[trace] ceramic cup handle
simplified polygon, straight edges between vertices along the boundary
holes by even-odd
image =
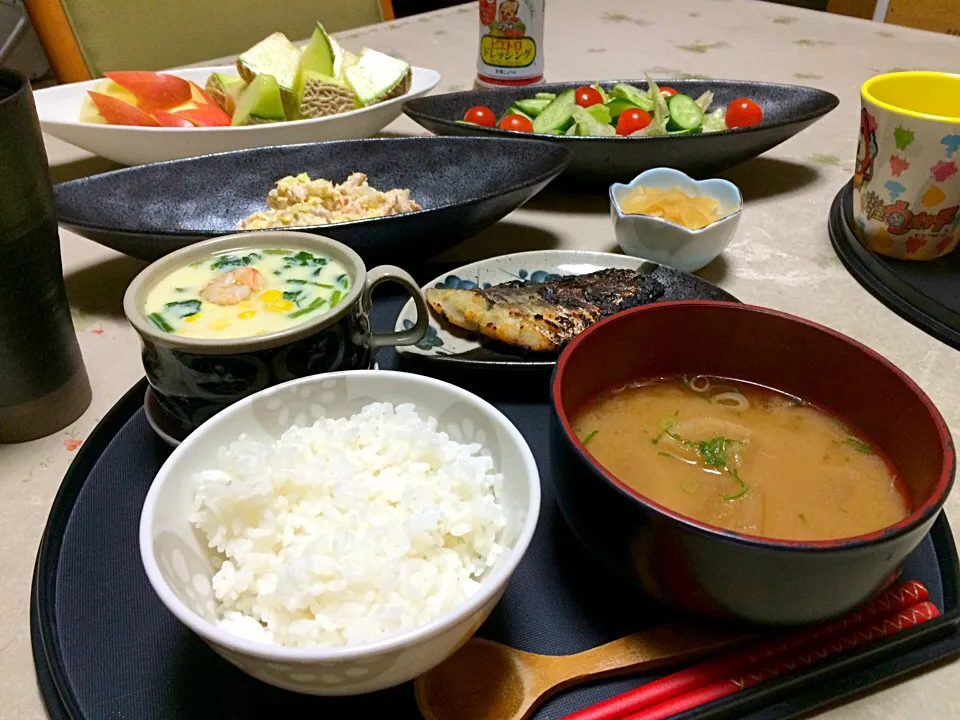
[[[371,333],[368,342],[370,347],[374,349],[386,346],[401,346],[414,345],[425,336],[429,321],[429,313],[425,298],[413,277],[399,267],[383,264],[368,271],[363,296],[363,306],[369,308],[372,302],[372,292],[380,283],[391,281],[402,285],[413,299],[416,307],[416,323],[409,329],[397,332]]]

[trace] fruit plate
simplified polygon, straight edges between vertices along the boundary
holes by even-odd
[[[532,197],[569,164],[570,152],[555,144],[504,138],[412,137],[356,140],[252,149],[127,168],[58,184],[54,189],[58,221],[64,228],[131,256],[150,261],[202,239],[237,232],[240,220],[266,207],[267,194],[277,179],[301,173],[339,183],[355,171],[366,173],[370,185],[377,189],[408,188],[422,211],[319,226],[283,228],[328,236],[355,249],[367,263],[391,262],[405,267],[447,249],[496,222]]]
[[[478,261],[447,272],[423,286],[424,291],[431,288],[454,289],[485,289],[493,285],[517,280],[531,283],[550,282],[565,276],[584,274],[610,268],[644,271],[661,284],[664,293],[657,301],[690,300],[711,300],[739,302],[735,297],[718,287],[696,276],[630,256],[612,253],[572,250],[544,250],[510,254]],[[425,362],[436,368],[443,364],[449,370],[473,369],[490,370],[504,369],[552,371],[558,354],[530,352],[501,343],[483,340],[476,334],[452,325],[431,310],[430,321],[426,336],[416,345],[396,348],[400,358],[413,363]],[[396,320],[395,329],[399,331],[413,326],[416,315],[415,305],[410,301],[404,305]]]
[[[38,116],[45,133],[95,154],[124,165],[136,165],[249,148],[371,137],[400,115],[403,102],[423,95],[435,87],[441,78],[437,71],[413,66],[411,88],[406,94],[371,106],[327,117],[236,127],[202,127],[186,128],[121,126],[82,122],[78,120],[82,102],[88,90],[95,89],[101,79],[46,88],[34,93]],[[164,71],[203,86],[212,72],[236,74],[235,65]]]
[[[590,84],[595,81],[553,83],[532,87],[478,90],[436,95],[404,101],[403,112],[426,129],[440,135],[523,137],[550,141],[571,148],[575,158],[558,182],[584,189],[605,188],[615,182],[625,182],[646,170],[656,167],[672,167],[697,178],[709,177],[763,153],[788,139],[837,107],[840,100],[831,93],[810,87],[760,82],[712,80],[656,80],[694,98],[709,90],[716,94],[710,109],[727,106],[734,98],[747,97],[758,103],[764,111],[764,122],[753,127],[702,134],[637,137],[604,136],[572,137],[523,133],[459,123],[468,108],[479,105],[489,107],[499,117],[514,101],[533,97],[536,92],[558,93],[568,89]],[[646,80],[610,81],[600,83],[607,91],[618,81],[645,88]]]

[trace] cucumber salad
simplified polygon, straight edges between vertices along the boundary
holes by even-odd
[[[491,109],[484,106],[471,107],[459,123],[524,132],[570,136],[645,136],[698,134],[752,126],[762,123],[763,112],[760,106],[748,98],[737,98],[725,107],[710,108],[715,95],[709,90],[695,98],[665,86],[661,87],[647,76],[647,90],[625,83],[617,83],[608,91],[598,84],[569,89],[557,94],[542,92],[530,98],[517,100],[498,118]]]

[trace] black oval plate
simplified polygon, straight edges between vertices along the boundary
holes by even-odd
[[[267,193],[278,178],[303,173],[341,183],[351,172],[366,172],[369,184],[378,189],[409,188],[412,196],[424,209],[418,212],[321,226],[285,228],[328,236],[353,248],[368,262],[388,261],[403,265],[432,256],[450,248],[504,217],[530,199],[571,162],[571,152],[555,144],[508,138],[446,138],[414,137],[341,141],[243,150],[133,167],[58,184],[54,188],[58,223],[75,233],[129,255],[149,261],[206,238],[237,232],[240,220],[266,206]]]
[[[326,720],[385,717],[397,720],[419,720],[411,683],[377,693],[339,698],[298,695],[255,681],[221,658],[163,607],[141,568],[137,536],[142,503],[153,477],[171,451],[152,432],[139,410],[146,384],[142,381],[124,396],[82,444],[54,499],[37,555],[30,604],[31,639],[40,692],[52,720],[268,720],[305,717]],[[477,635],[535,653],[564,654],[583,651],[659,622],[680,619],[607,576],[587,558],[555,509],[547,432],[551,410],[543,398],[531,402],[516,398],[517,387],[537,385],[543,394],[548,383],[532,383],[525,377],[506,387],[487,383],[482,396],[497,405],[523,433],[535,456],[543,478],[543,513],[529,549],[500,602]],[[951,528],[942,514],[930,534],[905,563],[904,577],[923,581],[942,614],[938,619],[677,716],[674,720],[775,719],[792,717],[959,652],[955,629],[958,615],[957,560]],[[533,720],[553,720],[657,678],[670,668],[583,685],[553,697],[533,714]],[[374,325],[387,330],[402,300],[374,305]],[[393,370],[394,352],[386,348],[379,358]]]
[[[594,81],[551,83],[532,87],[478,90],[428,96],[405,102],[403,112],[424,127],[438,135],[519,137],[549,141],[574,150],[574,160],[560,179],[563,183],[594,189],[616,182],[627,182],[641,172],[654,167],[673,167],[695,177],[706,177],[721,172],[763,153],[793,136],[838,106],[840,100],[831,93],[810,87],[759,82],[724,80],[662,80],[666,84],[695,98],[709,89],[716,94],[711,108],[728,105],[734,98],[747,97],[758,103],[764,111],[764,121],[760,126],[698,135],[641,137],[570,137],[528,134],[460,124],[466,110],[475,105],[489,106],[498,116],[516,100],[531,97],[538,92],[557,92],[589,84]],[[646,80],[624,80],[631,84],[646,88]],[[617,81],[605,81],[600,84],[607,90]]]

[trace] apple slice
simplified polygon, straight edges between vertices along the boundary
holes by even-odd
[[[156,109],[167,110],[182,105],[190,100],[192,96],[190,83],[183,79],[172,75],[147,71],[120,71],[103,73],[106,77],[131,93],[137,98],[137,106],[149,112]]]
[[[136,97],[130,92],[116,83],[109,79],[103,79],[92,88],[93,91],[98,92],[128,103],[135,106],[137,103]]]
[[[135,106],[123,101],[107,95],[93,91],[88,91],[88,95],[91,99],[99,113],[109,125],[125,125],[155,127],[159,127],[160,123],[144,111]]]
[[[84,96],[81,104],[81,108],[78,119],[82,123],[87,123],[106,124],[106,120],[102,117],[93,102],[89,96]]]
[[[151,114],[154,119],[163,127],[193,127],[193,123],[186,118],[165,110],[154,110]]]
[[[188,120],[194,125],[200,127],[212,127],[229,126],[231,123],[231,117],[224,112],[218,105],[214,104],[202,105],[194,109],[185,109],[177,111],[174,115]]]
[[[193,100],[196,104],[201,106],[204,104],[219,106],[219,104],[211,94],[203,88],[191,81],[190,84],[193,95],[192,96]]]

